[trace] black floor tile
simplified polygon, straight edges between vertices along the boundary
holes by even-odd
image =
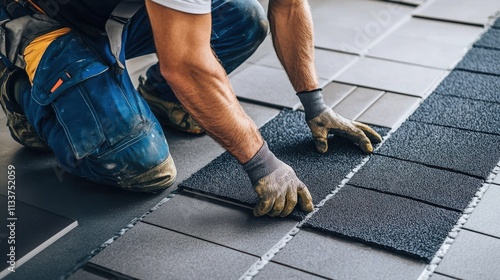
[[[196,197],[178,194],[167,203],[146,217],[144,221],[161,227],[192,236],[257,256],[262,256],[272,247],[296,225],[295,221],[288,219],[279,219],[268,217],[261,217],[257,218],[253,216],[252,212],[237,206],[219,202],[202,197]]]
[[[450,73],[436,89],[435,94],[454,96],[500,103],[500,80],[498,76],[475,73],[465,71],[455,70]]]
[[[325,154],[320,154],[315,151],[314,143],[308,127],[304,120],[304,112],[294,111],[282,111],[278,116],[261,128],[261,133],[268,143],[271,150],[282,160],[293,167],[298,176],[308,187],[316,204],[337,187],[344,177],[355,167],[359,164],[362,158],[366,156],[360,149],[349,141],[339,137],[330,138],[329,151]],[[258,198],[254,191],[246,174],[238,162],[229,153],[225,153],[185,181],[180,184],[181,187],[192,191],[205,193],[228,200],[249,205],[254,205],[258,202]],[[300,218],[305,214],[295,210],[294,215]],[[389,129],[377,128],[381,134],[387,133]]]
[[[495,49],[500,50],[500,30],[498,29],[492,28],[483,35],[480,40],[479,40],[473,45],[475,46]]]
[[[77,221],[52,213],[22,202],[18,200],[16,202],[15,193],[10,194],[13,199],[0,195],[0,200],[2,207],[0,214],[1,221],[5,223],[0,229],[0,279],[2,275],[12,274],[13,277],[15,273],[9,273],[8,268],[13,266],[8,262],[13,260],[14,270],[19,270],[21,265],[46,248],[62,236],[77,226]]]
[[[89,261],[93,264],[131,277],[141,279],[238,279],[258,258],[208,242],[144,223],[139,223],[125,235]]]
[[[497,62],[500,61],[500,50],[496,50],[481,48],[472,48],[466,55],[463,59],[456,67],[456,69],[467,70],[472,71],[489,74],[500,75],[500,63]]]
[[[333,234],[338,235],[373,244],[408,255],[430,261],[459,217],[460,213],[433,206],[423,203],[408,199],[350,186],[346,186],[330,200],[316,213],[308,220],[305,226],[310,227]]]
[[[423,122],[469,130],[495,134],[500,135],[500,103],[495,103],[440,95],[431,95],[416,111],[410,118],[410,120]]]
[[[482,185],[482,180],[472,177],[456,173],[428,167],[417,163],[412,163],[400,160],[376,155],[356,173],[348,183],[357,186],[377,190],[386,193],[394,194],[430,203],[439,206],[450,208],[461,212],[467,206],[477,190]]]
[[[406,160],[412,161],[456,171],[483,178],[487,177],[500,158],[500,136],[481,133],[417,122],[407,121],[391,136],[376,153]]]

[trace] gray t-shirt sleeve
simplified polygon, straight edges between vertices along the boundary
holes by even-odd
[[[167,7],[173,9],[184,12],[194,14],[207,14],[211,12],[211,0],[151,0],[154,2]]]

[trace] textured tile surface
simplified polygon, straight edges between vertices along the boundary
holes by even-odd
[[[342,189],[306,222],[306,226],[330,233],[362,241],[428,261],[430,261],[459,217],[459,213],[409,199],[359,188],[348,185]]]
[[[342,69],[354,60],[358,56],[343,53],[326,50],[319,49],[315,49],[315,63],[318,77],[329,80],[335,75]],[[284,68],[281,65],[275,52],[272,52],[257,61],[256,60],[256,64],[266,66],[282,69]]]
[[[455,70],[450,73],[436,89],[435,94],[455,96],[500,103],[500,85],[500,80],[497,76]]]
[[[458,278],[454,278],[443,275],[436,273],[434,273],[430,278],[430,280],[455,280]]]
[[[377,152],[378,153],[398,158],[462,172],[479,177],[486,178],[498,161],[500,157],[500,137],[495,135],[473,132],[452,128],[433,125],[410,121],[406,121],[398,130],[397,133],[393,134]]]
[[[352,92],[357,88],[355,86],[338,83],[333,82],[328,84],[328,85],[324,87],[322,92],[324,101],[327,106],[332,107],[336,106],[339,103],[345,98]],[[303,110],[303,108],[301,105],[301,109]]]
[[[479,72],[483,73],[490,74],[500,75],[500,64],[496,63],[500,60],[500,50],[496,50],[480,48],[475,47],[470,50],[466,55],[462,61],[458,64],[456,68],[466,70]]]
[[[421,100],[420,98],[398,94],[390,93],[386,93],[360,116],[357,119],[357,121],[384,127],[392,128],[403,122],[413,111],[417,107]]]
[[[297,108],[300,103],[298,99],[295,95],[295,91],[292,87],[284,70],[258,65],[252,65],[231,76],[230,79],[236,95],[240,98],[251,101],[273,106],[279,108]]]
[[[415,15],[428,18],[459,22],[471,24],[484,25],[491,20],[490,16],[493,16],[500,7],[500,3],[495,0],[484,0],[480,2],[465,0],[438,0],[434,1],[429,1],[427,5],[423,6],[423,8],[415,13]]]
[[[499,50],[500,50],[500,30],[498,29],[492,28],[486,32],[481,38],[481,39],[477,41],[474,45],[475,46],[483,47],[488,48],[493,48]]]
[[[358,171],[348,183],[357,186],[365,188],[374,189],[386,193],[395,194],[414,199],[431,203],[435,205],[450,208],[461,212],[467,206],[477,190],[481,185],[483,181],[479,179],[460,174],[432,168],[423,165],[381,156],[375,156]]]
[[[304,120],[304,113],[297,111],[283,111],[278,116],[263,127],[261,133],[268,143],[271,150],[283,161],[293,167],[297,175],[308,187],[316,204],[335,188],[340,182],[361,160],[365,156],[358,147],[343,138],[335,137],[331,139],[329,151],[325,154],[320,154],[315,151],[314,144],[308,127]],[[182,187],[199,192],[208,193],[215,196],[253,206],[258,200],[247,176],[237,161],[227,153],[225,153],[213,161],[181,184]],[[379,133],[384,134],[387,130],[382,129]]]
[[[362,58],[350,67],[335,80],[341,82],[384,90],[399,93],[403,93],[420,97],[427,94],[431,86],[433,86],[444,73],[444,71],[435,69],[389,61],[372,58]]]
[[[197,279],[201,278],[224,279],[233,279],[241,276],[258,258],[217,245],[144,223],[139,223],[105,250],[90,260],[92,263],[129,276],[144,279]]]
[[[478,27],[424,19],[412,18],[381,41],[368,51],[368,55],[386,59],[411,63],[427,66],[448,69],[453,67],[467,51],[467,47],[479,36],[483,29]]]
[[[359,87],[333,108],[334,111],[344,117],[351,120],[355,120],[359,116],[383,95],[383,91],[361,88]]]
[[[435,271],[440,273],[461,279],[500,279],[500,270],[496,269],[500,255],[500,239],[495,238],[472,232],[466,230],[462,230]]]
[[[466,228],[475,231],[494,236],[500,238],[500,226],[497,221],[498,219],[498,213],[500,213],[500,186],[495,185],[491,185],[487,191],[482,198],[480,202],[471,215],[464,226]]]
[[[362,244],[324,235],[313,231],[305,230],[301,230],[272,260],[303,270],[312,272],[319,275],[333,279],[417,279],[425,267],[425,263],[396,255],[386,251],[366,246]]]
[[[314,27],[315,31],[315,45],[324,48],[354,53],[360,53],[385,32],[400,21],[414,9],[404,5],[379,1],[355,0],[350,1],[336,0],[319,0],[317,1],[311,1],[312,12],[315,23]]]
[[[310,279],[315,280],[326,279],[321,277],[298,270],[276,263],[270,262],[252,279],[259,280],[266,280],[270,279],[277,280],[302,279]]]
[[[196,198],[190,196],[180,195],[176,195],[173,199],[151,214],[146,217],[145,222],[157,225],[178,232],[189,235],[241,251],[259,256],[263,255],[294,227],[296,223],[289,219],[274,219],[270,217],[256,218],[253,215],[251,210],[215,201],[200,197]]]
[[[105,277],[91,273],[82,269],[81,269],[76,272],[77,273],[72,274],[69,278],[66,279],[71,280],[101,280],[110,279],[110,277]]]
[[[495,134],[500,135],[500,107],[500,103],[493,103],[448,96],[438,95],[431,95],[416,111],[410,118],[410,120],[418,121],[440,125],[453,127]]]

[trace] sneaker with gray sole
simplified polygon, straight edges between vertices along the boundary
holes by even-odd
[[[164,100],[159,97],[160,93],[153,87],[148,85],[143,76],[138,79],[140,83],[137,90],[149,105],[152,111],[158,119],[160,123],[165,126],[168,126],[181,131],[193,134],[201,134],[205,132],[201,126],[185,111],[181,104]]]

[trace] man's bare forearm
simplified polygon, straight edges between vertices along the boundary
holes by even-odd
[[[307,0],[270,0],[269,7],[269,18],[274,47],[279,58],[296,92],[312,90],[318,88],[318,81],[315,69],[314,60],[313,29],[312,19],[309,6]]]
[[[225,71],[214,55],[210,46],[211,20],[210,14],[204,15],[192,15],[169,9],[150,1],[146,1],[149,15],[153,30],[161,71],[178,98],[189,113],[208,133],[240,162],[244,163],[250,160],[263,145],[263,140],[255,124],[245,113],[239,103],[231,87]]]

